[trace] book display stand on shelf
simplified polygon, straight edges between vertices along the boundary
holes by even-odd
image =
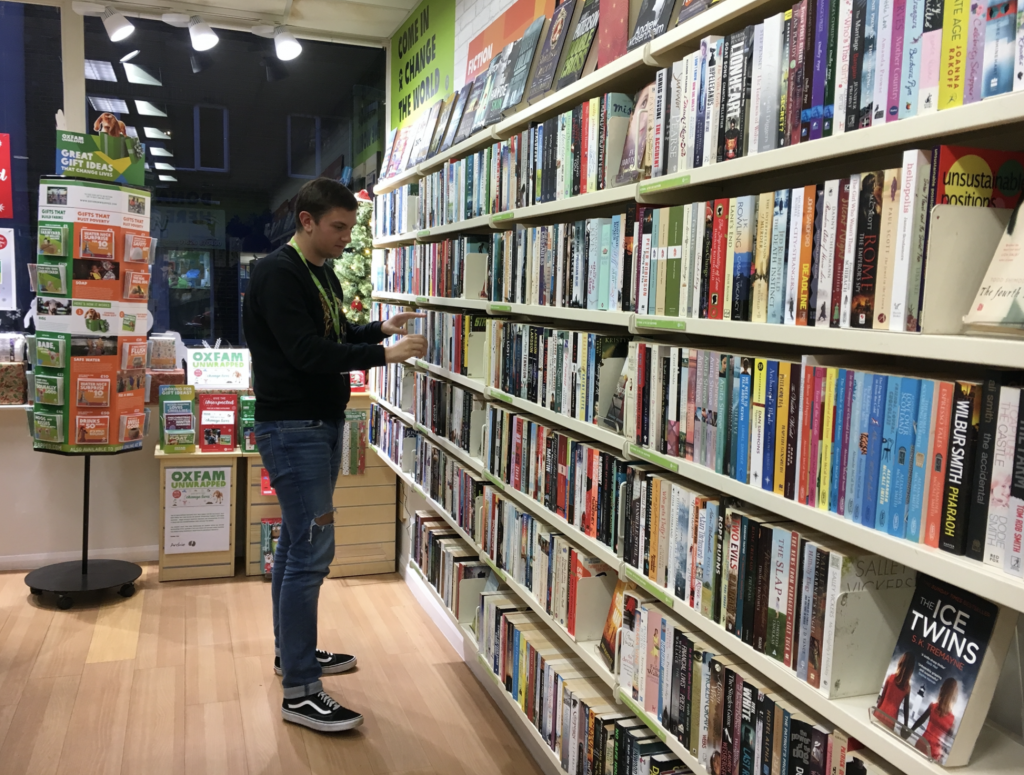
[[[56,594],[58,598],[58,607],[62,610],[69,610],[75,601],[70,595],[103,590],[118,587],[121,597],[131,597],[135,591],[134,583],[141,575],[142,571],[139,565],[127,561],[108,559],[89,559],[90,496],[91,454],[84,454],[82,525],[82,561],[72,561],[54,564],[34,570],[26,576],[25,582],[30,588],[31,594],[38,596],[46,592]],[[119,454],[136,450],[124,450],[117,452],[102,454]],[[49,454],[71,454],[52,450]]]

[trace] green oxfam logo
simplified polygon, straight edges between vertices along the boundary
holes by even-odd
[[[243,353],[236,351],[200,350],[192,352],[192,361],[194,365],[244,365],[244,360]]]
[[[197,469],[199,470],[177,470],[172,472],[172,481],[177,485],[187,486],[188,485],[225,485],[226,481],[225,472],[222,471]]]

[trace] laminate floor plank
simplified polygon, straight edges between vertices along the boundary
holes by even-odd
[[[142,772],[148,775],[183,775],[185,771],[185,682],[183,664],[136,670],[133,678],[128,725],[121,771],[122,775],[135,775]]]
[[[365,724],[348,734],[328,735],[283,722],[281,678],[274,673],[270,585],[261,578],[240,576],[224,580],[158,583],[156,565],[146,565],[135,597],[125,600],[115,596],[66,612],[54,610],[53,600],[31,598],[20,573],[0,573],[0,771],[5,775],[224,775],[474,775],[479,771],[510,775],[533,775],[540,772],[497,706],[423,610],[399,574],[326,580],[321,588],[318,634],[320,647],[357,655],[359,665],[352,672],[323,678],[326,691],[365,716]]]

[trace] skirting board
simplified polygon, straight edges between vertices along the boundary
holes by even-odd
[[[429,588],[423,578],[406,564],[400,567],[400,572],[413,595],[456,652],[461,659],[464,654],[464,646],[462,633],[453,620],[449,612],[445,610]]]
[[[0,571],[32,570],[49,564],[72,561],[81,559],[81,550],[60,552],[0,556]],[[133,562],[156,562],[159,557],[159,545],[128,547],[105,549],[89,549],[89,559],[115,559]]]

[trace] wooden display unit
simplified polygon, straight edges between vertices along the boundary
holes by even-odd
[[[330,578],[394,572],[396,567],[396,477],[372,449],[367,448],[365,472],[360,475],[339,476],[334,495],[336,551],[329,573]],[[248,477],[245,517],[247,527],[246,560],[246,575],[263,575],[263,558],[261,548],[261,522],[263,518],[281,516],[280,506],[275,495],[263,495],[261,484],[262,460],[258,454],[243,456]],[[367,394],[354,394],[349,404],[350,409],[368,409],[370,402]]]
[[[226,454],[197,452],[190,454],[167,454],[158,449],[154,452],[160,466],[159,479],[160,527],[159,580],[164,581],[232,577],[235,571],[235,537],[237,497],[240,476],[244,476],[244,468],[236,464],[240,455],[238,451]],[[226,551],[177,554],[164,554],[165,519],[165,470],[183,465],[231,466],[232,470],[230,488],[229,547]]]

